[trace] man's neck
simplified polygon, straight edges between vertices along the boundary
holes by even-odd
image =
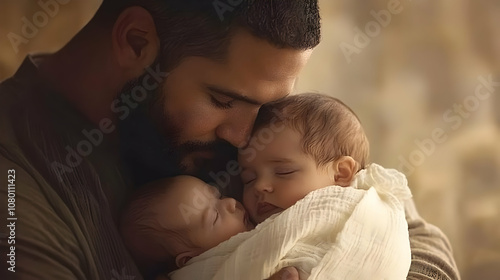
[[[110,33],[102,32],[90,32],[88,26],[78,34],[62,49],[52,55],[46,57],[40,64],[39,68],[41,76],[60,94],[66,99],[81,113],[90,121],[97,125],[104,118],[114,119],[115,118],[110,109],[113,101],[120,90],[124,86],[125,82],[120,79],[120,71],[114,62],[111,52],[111,37]]]

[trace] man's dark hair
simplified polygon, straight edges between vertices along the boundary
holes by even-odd
[[[196,56],[209,57],[215,59],[223,59],[232,36],[236,30],[246,30],[257,37],[265,40],[279,48],[288,48],[302,50],[314,48],[320,42],[320,18],[317,0],[104,0],[94,20],[111,23],[115,21],[117,17],[125,8],[133,6],[141,6],[150,12],[154,19],[161,45],[160,61],[162,69],[167,71],[176,67],[183,57]]]

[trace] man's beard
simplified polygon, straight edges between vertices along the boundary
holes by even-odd
[[[223,169],[228,161],[236,158],[237,150],[227,142],[220,140],[209,142],[192,141],[183,143],[178,142],[181,130],[164,109],[165,93],[161,92],[163,82],[157,89],[148,92],[146,100],[139,102],[136,108],[130,108],[130,114],[118,122],[118,129],[120,140],[120,153],[126,169],[131,176],[135,187],[161,178],[187,174],[196,176],[206,181],[210,180],[210,174]],[[120,96],[124,95],[130,95],[132,89],[138,86],[142,87],[141,82],[148,73],[128,83],[121,92]],[[199,154],[210,153],[212,158],[195,156]]]

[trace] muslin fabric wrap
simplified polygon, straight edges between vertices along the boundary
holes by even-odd
[[[293,266],[298,267],[301,280],[308,279],[406,279],[411,261],[411,256],[407,224],[404,211],[404,200],[412,197],[404,175],[393,169],[386,169],[376,164],[372,164],[357,173],[350,187],[330,186],[312,192],[288,209],[267,219],[252,231],[241,233],[196,257],[190,260],[186,266],[171,273],[170,277],[174,280],[195,279],[236,279],[247,280],[266,279],[284,267]]]

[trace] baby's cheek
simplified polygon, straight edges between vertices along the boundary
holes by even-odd
[[[245,188],[243,194],[243,199],[242,201],[243,205],[247,211],[251,209],[251,207],[255,205],[256,198],[249,189],[250,188]]]
[[[252,219],[255,219],[257,197],[250,191],[246,191],[248,190],[246,188],[243,194],[243,205],[245,209],[248,213]]]

